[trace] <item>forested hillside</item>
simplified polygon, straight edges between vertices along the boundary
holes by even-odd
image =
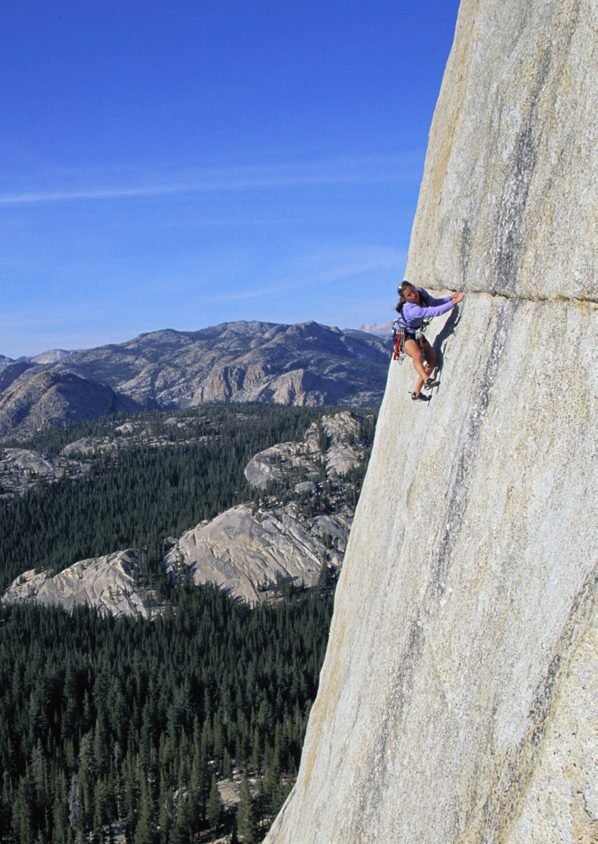
[[[95,459],[88,475],[75,481],[65,477],[52,484],[42,482],[27,494],[0,502],[0,589],[5,588],[18,574],[32,568],[50,568],[58,572],[78,560],[130,547],[143,551],[147,577],[158,590],[167,590],[161,564],[165,540],[241,501],[251,501],[257,494],[244,477],[244,467],[255,453],[282,441],[299,439],[312,421],[321,417],[324,409],[250,405],[242,408],[220,405],[172,414],[142,414],[130,420],[108,419],[50,431],[18,445],[56,455],[68,444],[69,450],[91,452]]]
[[[179,588],[176,610],[152,622],[127,618],[116,622],[86,609],[76,609],[71,616],[57,608],[18,605],[0,610],[0,761],[2,776],[0,823],[2,842],[67,844],[76,841],[109,842],[112,822],[123,818],[128,841],[144,844],[194,842],[201,830],[229,829],[234,819],[223,814],[214,781],[232,778],[233,764],[259,783],[259,798],[241,808],[257,821],[273,818],[286,794],[288,776],[297,772],[306,720],[316,692],[332,609],[332,591],[323,587],[287,597],[275,606],[251,610],[210,587]],[[245,826],[245,841],[257,840]]]
[[[324,409],[227,405],[182,412],[107,419],[49,432],[18,445],[46,453],[86,459],[83,477],[33,478],[24,494],[0,501],[1,586],[31,567],[62,569],[79,559],[129,547],[136,548],[144,566],[141,576],[159,592],[165,611],[152,622],[137,618],[112,619],[80,607],[69,614],[58,608],[21,604],[0,608],[0,839],[13,844],[119,841],[120,830],[133,844],[176,844],[209,839],[218,832],[247,842],[260,840],[287,793],[298,766],[307,716],[316,691],[332,610],[334,577],[324,566],[318,587],[306,591],[280,583],[278,603],[251,609],[215,589],[172,580],[161,563],[169,537],[241,501],[270,496],[273,490],[250,487],[243,472],[251,456],[279,442],[299,440]],[[224,811],[217,784],[234,777],[242,799],[237,811]],[[361,434],[367,444],[374,438],[374,416],[364,417]],[[351,495],[358,496],[365,467],[351,476]],[[321,505],[329,485],[325,479],[315,491]]]

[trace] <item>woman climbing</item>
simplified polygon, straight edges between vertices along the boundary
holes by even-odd
[[[411,359],[419,378],[411,397],[415,401],[428,401],[430,397],[421,393],[422,387],[429,390],[440,383],[431,376],[438,362],[436,354],[422,332],[424,320],[446,313],[463,300],[465,294],[461,291],[439,299],[433,298],[424,290],[404,280],[398,289],[400,300],[396,307],[399,317],[396,322],[398,330],[403,334],[403,343],[405,352]]]

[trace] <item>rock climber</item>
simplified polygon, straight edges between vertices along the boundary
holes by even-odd
[[[424,321],[447,312],[464,299],[465,293],[460,291],[436,300],[424,290],[416,287],[408,281],[403,281],[398,289],[399,301],[396,307],[399,317],[396,321],[398,331],[403,335],[404,352],[411,358],[419,378],[411,397],[415,401],[428,401],[432,397],[421,393],[422,388],[429,390],[441,383],[431,376],[438,362],[435,352],[423,334]]]

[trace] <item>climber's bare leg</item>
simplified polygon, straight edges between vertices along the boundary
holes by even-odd
[[[427,377],[431,377],[434,370],[438,363],[438,359],[432,347],[427,340],[424,340],[423,345],[423,352],[425,359],[424,367]]]
[[[405,353],[412,359],[413,365],[419,377],[418,381],[414,390],[414,394],[419,395],[419,394],[424,383],[428,378],[430,374],[426,372],[422,359],[422,351],[418,343],[412,339],[405,340]]]

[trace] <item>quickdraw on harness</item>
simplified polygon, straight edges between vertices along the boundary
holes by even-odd
[[[397,360],[400,365],[404,357],[405,326],[400,319],[396,319],[392,325],[393,353],[393,360]]]
[[[403,361],[405,353],[405,336],[406,332],[415,334],[415,340],[419,343],[422,357],[424,353],[423,346],[423,334],[432,319],[423,319],[419,327],[411,331],[403,319],[400,315],[393,323],[392,328],[393,336],[393,360],[397,360],[399,364]]]

